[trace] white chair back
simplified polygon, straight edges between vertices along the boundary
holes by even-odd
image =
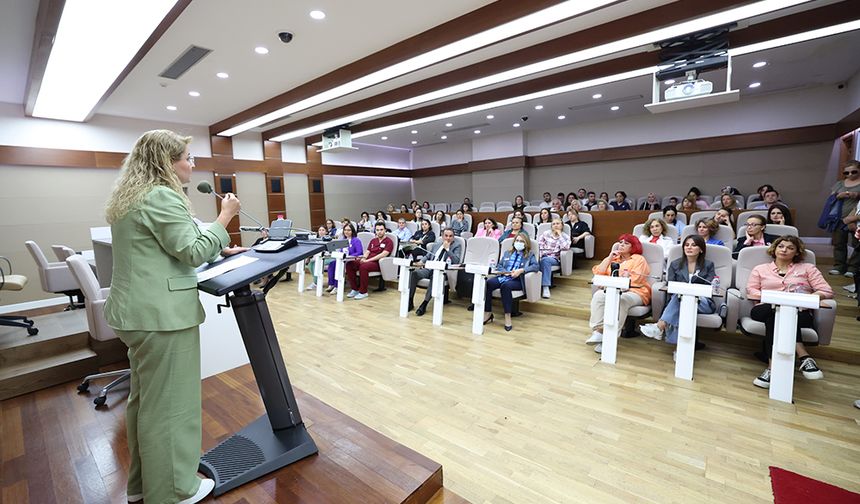
[[[432,221],[431,222],[431,228],[434,234],[437,238],[441,237],[441,227],[438,222]]]
[[[506,224],[505,228],[510,227],[510,225],[511,221],[514,215],[513,211],[512,213],[507,214]],[[524,223],[531,223],[532,221],[532,215],[527,213],[524,213]]]
[[[358,237],[362,245],[362,250],[367,250],[370,242],[373,238],[375,236],[374,233],[363,231],[358,233]]]
[[[593,217],[590,213],[584,212],[580,212],[579,215],[579,219],[587,224],[588,224],[589,230],[593,233],[594,230]]]
[[[734,285],[745,297],[746,293],[746,286],[752,269],[761,264],[766,264],[774,260],[767,252],[768,247],[764,246],[755,246],[753,247],[746,247],[739,252],[735,271]],[[816,258],[814,252],[807,249],[804,258],[804,262],[816,265]]]
[[[726,289],[730,287],[733,281],[732,277],[733,269],[732,251],[728,247],[724,247],[716,245],[706,245],[706,251],[705,258],[713,262],[715,266],[716,275],[720,278],[721,288]],[[682,257],[683,249],[681,245],[676,245],[670,249],[667,260],[670,263]]]
[[[688,222],[690,225],[694,225],[701,219],[708,219],[712,218],[716,214],[716,210],[705,210],[703,211],[699,211],[692,213]]]
[[[497,208],[501,206],[507,206],[511,207],[513,206],[511,201],[502,200],[495,203]]]
[[[732,247],[734,239],[734,231],[728,226],[720,225],[720,228],[713,238],[720,240],[728,247]],[[680,239],[681,242],[688,236],[697,234],[697,226],[694,224],[684,226]]]
[[[536,237],[539,239],[544,233],[551,230],[551,223],[544,223],[537,226]],[[565,223],[563,226],[563,232],[569,236],[570,236],[571,230],[569,224]]]
[[[766,218],[767,216],[767,210],[746,210],[739,213],[737,217],[737,225],[739,228],[746,225],[746,220],[752,215],[760,215]]]
[[[524,212],[528,212],[535,213],[540,212],[540,208],[539,206],[531,205],[526,205],[523,210]]]
[[[499,257],[499,252],[500,246],[498,241],[492,238],[486,237],[474,237],[467,239],[463,262],[469,264],[474,264],[489,265],[491,261],[497,261]]]
[[[530,237],[530,238],[535,239],[536,235],[536,229],[534,224],[530,223],[523,223],[523,230],[525,230]]]
[[[406,226],[410,231],[413,235],[418,229],[418,225],[416,221],[406,221]]]
[[[648,280],[649,285],[661,280],[662,278],[665,258],[663,248],[659,245],[646,242],[641,244],[643,248],[643,252],[642,255],[649,264],[650,272]]]
[[[440,211],[447,212],[448,210],[448,204],[446,203],[435,203],[432,205],[434,211]]]
[[[52,250],[58,261],[65,262],[67,258],[72,256],[76,254],[74,250],[66,246],[60,245],[52,245]]]
[[[469,229],[469,230],[473,229],[473,220],[471,214],[466,213],[465,215],[464,213],[464,220],[468,223]]]
[[[496,206],[494,202],[482,202],[479,206],[481,212],[488,211],[495,211]]]
[[[646,232],[644,227],[644,223],[638,224],[633,228],[632,234],[638,238],[643,235],[650,235],[650,231]],[[667,225],[667,230],[666,235],[675,242],[678,242],[678,230],[676,226],[671,225]]]
[[[510,205],[499,205],[496,207],[496,211],[502,212],[503,211],[512,211],[514,210],[512,206]]]
[[[679,222],[685,225],[688,223],[686,214],[677,211],[676,218]],[[656,211],[650,213],[648,218],[658,218],[662,219],[663,215],[662,211]],[[673,226],[671,223],[670,226]]]
[[[676,198],[678,203],[680,203],[683,199],[683,197],[679,195],[669,195],[662,198],[662,202],[661,206],[664,207],[668,206],[670,203],[670,199],[674,197],[675,198]]]

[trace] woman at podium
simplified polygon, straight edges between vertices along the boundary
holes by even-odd
[[[126,419],[130,463],[127,486],[128,501],[195,503],[201,500],[214,488],[214,481],[196,477],[202,442],[201,419],[201,386],[199,326],[204,320],[204,311],[199,301],[195,268],[223,253],[229,255],[246,249],[226,248],[230,240],[225,228],[239,210],[240,202],[232,193],[224,196],[218,218],[203,232],[192,219],[189,202],[181,187],[189,182],[194,164],[188,148],[191,139],[166,130],[155,130],[142,134],[125,160],[115,187],[107,203],[106,216],[112,230],[113,270],[111,290],[105,306],[105,315],[108,323],[127,346],[131,373]]]

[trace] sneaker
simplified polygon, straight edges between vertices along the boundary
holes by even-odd
[[[549,286],[543,286],[542,291],[542,298],[549,298],[551,297],[550,290]]]
[[[127,502],[133,503],[138,502],[143,500],[143,495],[142,493],[140,494],[135,494],[127,495]]]
[[[351,290],[347,295],[348,298],[354,298],[359,292],[355,290]]]
[[[761,388],[769,389],[770,383],[771,372],[770,368],[766,368],[753,382],[754,385]]]
[[[315,283],[311,283],[304,289],[309,291],[311,290],[315,290],[316,289],[316,285]]]
[[[676,351],[673,351],[673,362],[676,362]]]
[[[720,317],[720,318],[725,319],[727,315],[727,305],[726,303],[722,303],[719,307],[717,312]]]
[[[860,400],[856,400],[853,404],[854,404],[854,407],[860,409]]]
[[[603,337],[603,333],[596,331],[594,331],[590,337],[586,340],[586,344],[597,344],[602,342]]]
[[[854,272],[848,271],[844,273],[844,276],[848,278],[853,278],[854,276]]]
[[[355,301],[356,300],[361,300],[366,298],[369,297],[369,294],[365,293],[359,293],[354,296]]]
[[[210,493],[211,493],[215,486],[215,482],[211,479],[205,478],[206,479],[201,479],[199,488],[197,492],[192,496],[179,502],[179,504],[194,504],[201,501]]]
[[[856,292],[856,288],[855,284],[851,284],[841,287],[845,290],[849,292],[854,293]]]
[[[644,324],[639,327],[640,332],[645,336],[660,341],[663,337],[663,332],[655,322],[650,324]]]
[[[841,275],[842,273],[837,269],[832,269],[827,272],[831,275]]]
[[[602,344],[597,344],[594,348],[594,352],[601,354],[602,352]]]
[[[804,378],[811,380],[816,380],[823,379],[824,376],[822,371],[818,367],[814,359],[810,356],[807,356],[800,359],[799,369],[803,374]]]

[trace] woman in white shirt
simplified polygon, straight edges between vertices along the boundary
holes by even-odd
[[[669,251],[675,244],[674,240],[667,236],[668,225],[661,219],[657,218],[651,218],[645,223],[644,232],[639,238],[640,242],[656,244],[662,247],[664,255],[664,258],[668,256]]]

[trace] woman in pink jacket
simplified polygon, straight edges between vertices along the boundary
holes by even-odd
[[[490,237],[498,240],[502,233],[502,230],[497,228],[496,222],[492,219],[486,218],[483,222],[481,226],[479,226],[477,230],[476,237]]]
[[[768,254],[774,258],[773,262],[756,266],[751,272],[747,285],[747,299],[760,301],[762,290],[773,290],[789,292],[811,293],[817,295],[822,299],[829,299],[833,297],[833,291],[814,264],[803,262],[805,248],[803,243],[799,238],[792,236],[783,236],[774,240],[768,249]],[[796,353],[799,359],[799,368],[806,379],[815,380],[823,378],[823,373],[808,353],[801,339],[801,328],[813,328],[814,314],[809,310],[800,310],[798,314]],[[751,309],[751,318],[760,322],[764,322],[766,327],[765,344],[765,353],[769,358],[772,354],[775,312],[772,304],[760,303]],[[770,388],[770,358],[767,367],[753,383],[760,388]]]

